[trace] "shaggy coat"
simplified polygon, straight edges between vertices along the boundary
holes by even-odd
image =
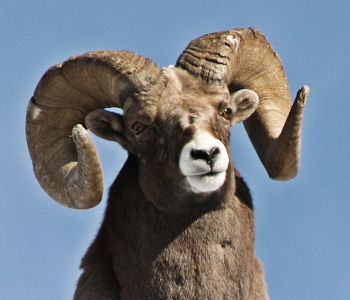
[[[84,270],[79,282],[74,299],[155,299],[236,299],[259,300],[268,299],[265,285],[262,265],[254,253],[254,222],[252,202],[248,188],[239,174],[231,168],[227,175],[233,179],[226,182],[231,188],[223,187],[216,195],[212,195],[212,203],[192,213],[181,215],[164,213],[155,208],[145,196],[138,182],[138,160],[131,154],[111,188],[105,218],[97,237],[85,256],[81,266]]]

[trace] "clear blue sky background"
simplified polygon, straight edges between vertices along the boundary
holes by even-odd
[[[350,2],[317,0],[277,1],[199,1],[190,0],[164,1],[82,1],[52,0],[24,1],[1,0],[0,8],[0,185],[0,299],[66,300],[71,298],[79,275],[80,259],[97,231],[102,218],[106,199],[97,207],[86,211],[71,210],[57,204],[42,191],[34,177],[26,145],[24,130],[26,106],[42,74],[51,66],[73,55],[97,49],[127,49],[152,59],[161,66],[174,64],[178,56],[191,40],[205,33],[239,27],[256,27],[264,33],[282,58],[293,96],[302,84],[310,85],[311,91],[304,118],[301,170],[297,178],[288,182],[276,182],[269,179],[259,161],[242,127],[232,128],[232,146],[235,165],[245,177],[252,191],[255,205],[257,238],[256,243],[257,254],[264,262],[271,300],[350,300],[350,195],[349,191],[350,69]],[[105,194],[126,158],[126,153],[116,144],[94,138],[103,163],[105,182]]]

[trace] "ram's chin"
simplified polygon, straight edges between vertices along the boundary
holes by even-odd
[[[186,176],[186,179],[189,184],[193,193],[208,193],[213,192],[219,189],[223,184],[225,180],[226,176],[226,172],[224,170],[223,172],[211,173],[209,173],[201,175],[190,176]]]

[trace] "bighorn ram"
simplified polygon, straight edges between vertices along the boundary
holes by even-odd
[[[255,29],[245,28],[205,35],[191,42],[178,59],[176,66],[161,69],[151,60],[127,51],[98,51],[76,56],[49,69],[41,79],[29,104],[26,123],[26,135],[36,177],[45,191],[58,202],[69,207],[85,209],[96,205],[100,202],[103,190],[102,173],[98,156],[85,127],[100,137],[120,143],[129,152],[129,157],[110,190],[105,217],[98,234],[82,261],[83,272],[78,283],[74,299],[268,299],[262,266],[254,252],[254,222],[252,201],[247,186],[232,164],[229,142],[231,126],[242,121],[257,152],[270,177],[280,180],[287,180],[296,176],[299,166],[301,123],[304,106],[309,90],[306,85],[300,89],[292,106],[285,74],[280,59],[264,36]],[[108,107],[123,108],[123,115],[104,110]]]

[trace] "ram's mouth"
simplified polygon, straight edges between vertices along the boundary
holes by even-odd
[[[191,175],[185,176],[188,178],[195,178],[199,179],[206,180],[206,178],[210,180],[210,178],[214,178],[221,175],[221,174],[225,174],[225,171],[212,171],[205,173],[201,174]]]
[[[206,173],[186,176],[186,181],[190,184],[192,191],[196,193],[207,192],[211,192],[215,191],[221,187],[225,180],[226,176],[226,171],[211,171]]]
[[[205,177],[210,176],[214,176],[223,172],[211,171],[210,172],[203,174],[197,175],[195,176]]]

